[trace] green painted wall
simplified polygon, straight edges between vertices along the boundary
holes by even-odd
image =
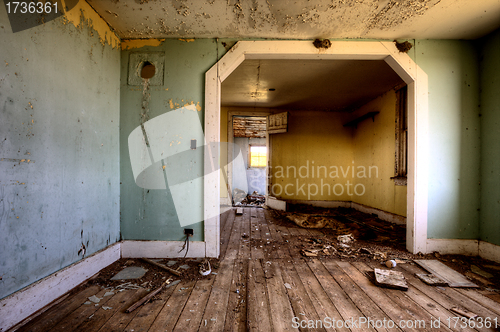
[[[409,55],[428,74],[429,90],[429,177],[428,214],[428,238],[438,238],[477,239],[479,235],[480,181],[480,129],[479,106],[479,78],[477,53],[473,42],[449,40],[417,40],[414,50]]]
[[[479,227],[480,233],[480,239],[500,246],[500,30],[497,31],[483,38],[478,44],[480,48],[481,102],[481,199],[480,225]]]
[[[158,47],[150,46],[124,50],[121,55],[121,106],[120,129],[121,183],[121,230],[122,238],[128,240],[184,240],[184,234],[177,215],[170,190],[157,190],[140,188],[135,182],[132,171],[129,153],[128,138],[131,132],[141,124],[141,118],[143,95],[142,86],[128,86],[129,57],[131,53],[140,52],[164,52],[165,56],[164,85],[158,86],[151,86],[147,118],[151,119],[191,103],[199,106],[199,122],[204,125],[203,109],[205,77],[205,73],[217,60],[217,49],[215,39],[201,39],[193,41],[183,41],[175,39],[170,39],[163,42]],[[193,241],[203,241],[203,222],[198,222],[187,227],[194,229]],[[192,193],[202,199],[204,188],[200,187]],[[193,207],[193,214],[202,213],[202,207]],[[204,165],[199,163],[200,171]]]
[[[480,179],[480,154],[479,79],[478,56],[474,42],[451,40],[417,40],[409,54],[428,75],[429,79],[429,181],[429,205],[428,238],[453,238],[474,239],[479,237]],[[129,163],[126,139],[131,131],[139,125],[141,90],[126,85],[126,79],[129,53],[137,51],[164,51],[166,55],[164,87],[151,90],[150,118],[170,110],[170,99],[179,105],[193,102],[203,104],[204,74],[229,47],[234,41],[228,41],[225,48],[220,40],[216,46],[214,40],[198,39],[193,42],[184,42],[176,40],[167,40],[160,45],[122,51],[121,126],[121,157],[122,205],[121,210],[122,234],[125,239],[146,239],[181,240],[183,235],[176,219],[168,193],[143,190],[134,184]],[[200,113],[200,120],[203,124],[203,109]],[[393,200],[399,207],[402,202]],[[201,222],[198,231],[202,230]]]
[[[120,50],[101,40],[99,32],[90,27],[87,20],[78,27],[61,17],[43,25],[16,33],[12,33],[4,5],[0,6],[0,104],[0,299],[83,258],[78,252],[83,243],[87,249],[87,256],[119,240],[119,110]],[[83,1],[87,12],[92,9]],[[79,18],[81,8],[75,8]],[[94,20],[101,19],[95,14]]]

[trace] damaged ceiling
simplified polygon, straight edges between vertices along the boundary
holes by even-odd
[[[255,38],[300,39],[328,38],[332,39],[355,38],[384,39],[476,39],[500,27],[500,0],[310,0],[306,1],[266,0],[245,1],[241,0],[86,0],[90,5],[103,17],[122,39],[151,38]]]
[[[221,95],[221,105],[228,107],[257,107],[280,108],[291,110],[351,111],[399,85],[404,83],[385,61],[367,60],[246,60],[234,70],[222,84]]]

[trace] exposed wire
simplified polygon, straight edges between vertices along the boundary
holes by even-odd
[[[185,248],[186,250],[184,257],[184,258],[186,257],[189,250],[189,236],[190,235],[186,234],[186,238],[183,245],[181,249],[178,253],[182,252]]]

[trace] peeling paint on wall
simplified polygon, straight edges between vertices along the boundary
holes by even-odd
[[[126,40],[122,40],[121,43],[121,48],[122,50],[126,50],[144,47],[146,46],[150,46],[154,47],[159,46],[166,40],[164,39],[128,39]]]
[[[118,48],[120,45],[120,39],[104,20],[94,11],[86,1],[78,1],[78,4],[64,15],[64,24],[70,23],[78,28],[82,28],[85,20],[89,27],[90,27],[98,33],[101,43],[110,45],[114,48]],[[64,6],[66,1],[61,0]]]

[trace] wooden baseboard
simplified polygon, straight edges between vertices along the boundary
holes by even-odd
[[[499,263],[500,263],[500,246],[487,242],[483,241],[479,241],[479,256],[485,259]]]
[[[184,257],[186,250],[180,251],[184,243],[183,241],[144,241],[126,240],[121,242],[121,258],[171,258]],[[206,247],[205,242],[199,241],[189,241],[189,250],[186,257],[192,258],[206,257]]]
[[[301,204],[324,208],[339,208],[337,207],[351,208],[364,213],[372,214],[376,214],[379,219],[387,221],[393,223],[405,225],[406,223],[406,217],[361,204],[350,201],[321,201],[299,200],[282,200],[272,197],[268,197],[266,204],[271,208],[278,210],[286,211],[286,204]]]
[[[282,211],[286,211],[286,201],[277,199],[277,198],[271,196],[267,196],[266,199],[266,206],[267,206],[273,209]]]
[[[1,300],[0,301],[0,331],[5,331],[46,306],[66,293],[120,258],[120,247],[121,243],[116,243],[84,259],[58,271],[45,278],[38,281]]]
[[[354,202],[351,202],[351,208],[364,213],[372,214],[376,214],[379,219],[393,223],[397,224],[406,225],[407,219],[406,221],[406,217],[389,212],[378,209]]]
[[[441,254],[457,254],[471,256],[478,256],[479,252],[478,247],[478,240],[468,239],[427,239],[427,253],[437,252]]]

